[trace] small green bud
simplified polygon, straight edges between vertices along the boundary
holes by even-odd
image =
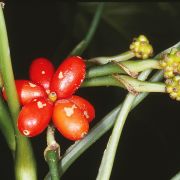
[[[137,40],[141,42],[145,42],[149,43],[149,42],[146,36],[142,35],[141,35],[136,39],[139,39]]]
[[[141,35],[139,37],[135,38],[134,39],[132,43],[130,45],[130,49],[133,53],[134,51],[135,56],[138,58],[147,59],[148,57],[152,56],[153,52],[153,48],[152,47],[149,43],[148,39],[145,37],[147,36]]]
[[[180,75],[175,75],[177,76],[172,77],[174,78],[166,79],[165,83],[166,85],[166,92],[169,93],[169,94],[171,98],[176,100],[179,101],[180,101]]]
[[[160,65],[164,71],[164,77],[166,78],[170,78],[174,77],[174,76],[179,74],[180,76],[180,51],[178,51],[178,50],[174,48],[175,49],[172,49],[170,53],[164,55],[162,59],[159,61]]]

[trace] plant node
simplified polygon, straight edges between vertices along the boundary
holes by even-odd
[[[5,5],[5,3],[4,2],[0,2],[0,5],[3,9]]]

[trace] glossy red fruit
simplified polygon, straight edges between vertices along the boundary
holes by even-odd
[[[34,60],[33,61],[31,65],[30,66],[29,72],[30,80],[36,83],[38,83],[44,87],[48,94],[50,91],[49,92],[50,87],[50,83],[55,71],[55,69],[52,63],[48,59],[41,57],[43,58],[38,58]]]
[[[59,98],[66,98],[71,96],[79,87],[85,78],[86,68],[84,60],[80,57],[76,56],[71,56],[73,57],[69,57],[62,62],[60,66],[59,66],[52,79],[51,86],[50,85],[51,92],[55,91],[58,97]]]
[[[17,121],[18,128],[21,133],[26,136],[31,137],[35,136],[39,134],[43,131],[45,130],[45,129],[48,125],[51,119],[52,114],[53,110],[53,104],[48,100],[44,98],[37,98],[32,101],[24,106],[20,112],[18,118],[18,123]]]
[[[83,98],[76,95],[72,95],[68,100],[69,100],[79,107],[83,113],[86,118],[87,118],[88,122],[91,122],[95,117],[95,110],[93,106],[90,102]]]
[[[79,107],[74,104],[74,103],[69,101],[69,100],[64,99],[62,100],[58,100],[55,104],[52,117],[53,122],[55,126],[62,135],[68,139],[74,141],[82,139],[88,132],[89,128],[89,124],[87,120]]]
[[[24,105],[30,102],[34,99],[40,97],[47,97],[47,95],[43,87],[37,84],[32,82],[33,81],[23,80],[15,80],[15,83],[19,99],[21,105]],[[6,100],[7,100],[7,96],[6,95],[4,87],[2,90],[3,95],[5,99]]]

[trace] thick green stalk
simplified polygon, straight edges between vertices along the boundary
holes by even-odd
[[[58,167],[58,158],[59,160],[58,154],[55,150],[51,151],[53,150],[50,150],[46,152],[46,158],[49,168],[51,176],[51,179],[54,180],[60,180],[59,172]]]
[[[76,55],[81,55],[87,47],[91,41],[95,33],[100,20],[104,5],[104,3],[99,3],[99,4],[96,11],[91,24],[86,36],[82,41],[78,44],[77,45],[72,51],[69,55],[69,56]]]
[[[136,79],[133,78],[126,75],[113,75],[111,76],[106,76],[98,77],[87,79],[84,81],[81,87],[89,87],[106,86],[115,86],[127,89],[131,92],[135,94],[136,94],[139,92],[159,92],[164,93],[166,92],[165,88],[165,84],[160,82],[155,82],[143,81]]]
[[[15,174],[16,180],[37,180],[37,173],[36,164],[34,156],[32,147],[29,140],[27,138],[20,135],[15,135],[17,136],[16,141],[18,143],[16,143],[15,166]]]
[[[107,146],[104,152],[102,160],[100,165],[98,174],[96,179],[99,180],[109,180],[110,178],[111,173],[117,149],[119,141],[126,119],[131,108],[132,104],[135,99],[135,96],[129,93],[128,94],[123,104],[122,105],[121,109],[117,116],[117,119],[114,126],[113,131],[111,135],[107,144]]]
[[[125,122],[133,104],[136,97],[136,96],[129,93],[128,94],[125,99],[120,110],[117,115],[115,124],[111,135],[107,144],[107,146],[104,152],[103,156],[99,170],[96,180],[109,180],[111,173],[115,157],[117,149],[122,132]],[[147,78],[151,71],[150,70],[146,70],[139,75],[138,79],[143,80],[144,80]]]
[[[180,180],[180,170],[175,176],[170,179],[171,180]]]
[[[115,86],[125,88],[122,83],[120,83],[117,79],[110,75],[111,76],[94,77],[96,78],[84,79],[86,80],[82,83],[81,87],[91,87],[106,86]]]
[[[0,90],[3,86],[3,82],[1,72],[0,73]]]
[[[127,90],[133,94],[136,94],[140,92],[159,92],[164,93],[166,92],[166,88],[164,87],[166,87],[165,83],[159,82],[154,82],[144,81],[139,79],[135,79],[129,76],[125,75],[113,75],[114,79],[115,78],[126,87]]]
[[[159,62],[156,60],[150,59],[146,59],[148,60],[134,60],[124,61],[117,64],[113,63],[109,63],[104,65],[96,66],[94,66],[88,69],[86,73],[86,78],[91,78],[101,76],[110,75],[116,73],[122,74],[126,74],[128,73],[124,71],[122,67],[124,67],[132,74],[137,74],[137,73],[145,70],[150,68],[151,69],[161,69],[159,65]]]
[[[14,82],[14,78],[11,61],[10,55],[10,51],[8,41],[6,30],[3,13],[1,6],[0,9],[0,68],[2,76],[2,80],[3,79],[6,92],[8,99],[8,104],[11,114],[13,118],[18,116],[19,110],[20,108],[18,100]],[[14,124],[16,123],[14,120]]]
[[[12,123],[11,117],[1,97],[0,98],[0,130],[4,136],[8,145],[8,146],[10,149],[14,157],[15,154],[16,146],[16,145],[14,133],[14,129]]]
[[[20,134],[17,128],[17,118],[19,113],[20,107],[18,100],[18,98],[14,81],[14,77],[13,72],[11,61],[10,52],[7,33],[2,7],[0,7],[0,71],[1,71],[5,89],[8,101],[8,104],[11,115],[13,120],[14,130],[16,141],[15,165],[15,172],[16,180],[35,180],[37,179],[36,170],[36,165],[31,145],[29,139],[25,137]]]

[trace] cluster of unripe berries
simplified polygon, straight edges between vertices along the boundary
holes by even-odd
[[[54,125],[63,136],[70,140],[77,140],[81,139],[88,133],[89,127],[89,123],[94,119],[95,115],[95,111],[93,105],[83,98],[76,95],[73,95],[80,86],[83,81],[85,77],[86,71],[86,66],[84,61],[81,57],[77,56],[72,56],[65,59],[59,66],[56,71],[53,65],[48,59],[42,58],[38,58],[34,60],[30,66],[29,73],[30,80],[15,80],[15,83],[20,103],[22,107],[18,117],[17,124],[19,130],[24,136],[32,137],[37,135],[44,131],[50,122],[51,118]],[[2,92],[5,99],[7,99],[4,87],[2,88]]]
[[[166,92],[169,93],[171,98],[176,100],[179,101],[180,101],[180,50],[179,52],[176,48],[172,49],[170,53],[164,54],[161,60],[159,60],[159,63],[164,72],[165,81],[166,87]],[[130,44],[130,49],[134,54],[137,58],[147,59],[148,57],[152,56],[153,52],[153,49],[148,40],[144,35],[140,35],[139,37],[133,39],[135,40]]]
[[[176,49],[171,49],[173,50],[169,53],[164,55],[162,59],[160,60],[160,64],[164,71],[164,76],[166,79],[171,78],[172,78],[176,75],[180,74],[180,51],[179,51]]]
[[[164,72],[164,76],[166,80],[165,81],[166,86],[166,90],[170,95],[171,98],[176,100],[179,101],[180,101],[180,51],[174,48],[170,53],[165,54],[161,60],[160,59],[160,64]]]
[[[151,56],[153,55],[153,49],[151,45],[146,37],[147,36],[141,35],[136,38],[134,38],[134,39],[130,46],[130,49],[133,53],[134,51],[135,56],[138,58],[146,59]]]

